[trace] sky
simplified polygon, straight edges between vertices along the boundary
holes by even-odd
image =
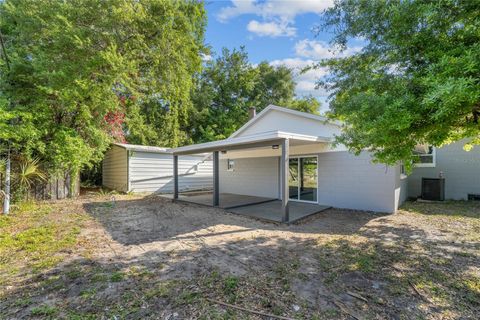
[[[223,1],[207,1],[205,6],[208,14],[208,24],[206,34],[206,43],[211,47],[213,55],[220,54],[223,47],[230,49],[238,48],[243,45],[248,53],[250,61],[254,64],[267,60],[271,65],[286,65],[294,70],[296,84],[296,92],[297,96],[313,95],[322,102],[321,112],[328,110],[327,93],[322,89],[315,89],[315,82],[328,72],[324,69],[312,70],[302,74],[300,70],[316,61],[336,55],[346,55],[354,53],[361,49],[361,41],[353,42],[345,52],[340,53],[332,49],[329,43],[333,35],[328,32],[315,33],[313,29],[321,23],[322,12],[332,5],[333,0],[228,0]]]

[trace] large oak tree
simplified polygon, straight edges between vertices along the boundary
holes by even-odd
[[[361,52],[351,56],[322,61],[319,65],[328,67],[332,75],[320,83],[332,91],[331,115],[346,122],[346,131],[338,140],[356,152],[366,149],[371,150],[379,161],[392,164],[400,160],[412,160],[412,150],[416,144],[421,143],[438,146],[468,137],[467,149],[480,142],[480,2],[468,0],[427,0],[421,1],[339,0],[326,12],[323,28],[334,32],[333,45],[345,49],[350,39],[359,38],[365,42],[365,46]]]

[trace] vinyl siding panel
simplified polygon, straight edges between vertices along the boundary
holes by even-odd
[[[468,152],[462,149],[467,140],[463,140],[458,142],[450,144],[436,150],[436,167],[418,167],[414,169],[412,173],[408,178],[408,196],[417,198],[421,196],[421,185],[422,177],[431,178],[438,178],[440,173],[443,172],[445,179],[445,198],[455,200],[464,200],[468,198],[468,194],[480,194],[480,147],[477,146]]]
[[[308,135],[331,137],[341,133],[341,128],[335,125],[326,123],[322,123],[316,120],[275,110],[271,110],[262,117],[257,119],[257,121],[238,135],[237,137],[246,136],[271,131],[282,131]]]
[[[219,171],[220,193],[230,193],[263,197],[278,198],[279,192],[278,184],[279,184],[279,157],[263,157],[261,158],[249,158],[235,159],[235,167],[233,171],[227,171],[227,159],[220,159]]]
[[[318,159],[319,164],[318,187],[319,203],[323,205],[327,205],[339,208],[343,208],[392,213],[396,211],[399,202],[400,190],[395,195],[395,188],[397,176],[399,173],[399,168],[395,167],[388,167],[384,165],[372,163],[370,155],[366,153],[356,156],[348,152],[329,152],[327,153],[320,153]]]
[[[173,156],[169,154],[145,152],[132,152],[129,165],[130,171],[130,187],[132,192],[148,192],[169,193],[173,193]],[[205,159],[205,156],[179,156],[179,191],[212,189],[213,183],[213,164],[211,159]]]
[[[108,188],[124,192],[128,191],[127,174],[127,152],[125,149],[115,145],[113,145],[106,153],[103,161],[102,170],[102,185]]]

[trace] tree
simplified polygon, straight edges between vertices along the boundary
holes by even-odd
[[[284,66],[274,67],[266,62],[262,62],[256,66],[251,64],[248,60],[248,56],[243,47],[238,50],[229,51],[223,48],[222,55],[213,60],[207,62],[204,69],[197,79],[197,85],[192,93],[194,108],[191,117],[191,137],[194,142],[203,142],[226,138],[248,121],[248,109],[255,106],[258,113],[270,104],[275,104],[306,112],[317,113],[321,104],[314,97],[300,98],[295,97],[295,84],[291,70]]]
[[[81,168],[100,161],[110,142],[125,139],[130,142],[145,141],[173,147],[183,143],[188,137],[182,130],[191,104],[190,95],[193,75],[201,69],[200,52],[203,52],[203,35],[205,27],[205,14],[202,2],[192,0],[178,1],[160,0],[128,1],[108,0],[104,1],[90,0],[59,1],[55,0],[8,0],[0,3],[0,28],[5,37],[5,46],[10,58],[11,72],[4,63],[1,67],[0,92],[6,103],[0,104],[0,120],[21,115],[23,127],[35,131],[20,149],[29,157],[39,157],[44,163],[48,163],[51,171],[70,171],[76,175]],[[18,131],[12,136],[19,141]],[[4,143],[6,138],[2,132],[0,137]],[[10,126],[4,123],[0,126]]]
[[[320,83],[332,92],[331,115],[346,122],[345,132],[338,141],[344,144],[357,153],[365,149],[371,150],[377,160],[389,164],[402,160],[411,165],[413,147],[419,143],[439,146],[464,138],[472,138],[466,148],[480,143],[480,3],[476,1],[461,0],[425,1],[393,1],[341,0],[326,12],[323,29],[334,31],[333,45],[345,49],[350,39],[358,37],[366,42],[362,51],[352,56],[321,61],[318,66],[328,66],[332,75]]]

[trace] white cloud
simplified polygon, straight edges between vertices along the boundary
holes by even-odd
[[[288,23],[276,22],[260,22],[255,20],[251,20],[247,26],[247,30],[259,36],[279,37],[282,36],[294,36],[296,33],[296,28],[289,26]]]
[[[351,55],[361,51],[362,47],[359,46],[349,47],[341,52],[338,48],[334,48],[330,46],[326,42],[306,39],[296,42],[295,47],[294,47],[296,55],[301,57],[313,59],[325,59],[335,57],[343,57]]]
[[[217,15],[217,19],[222,22],[226,22],[235,17],[247,14],[255,15],[262,18],[262,23],[255,20],[250,21],[247,27],[248,30],[260,36],[269,36],[273,37],[284,36],[295,36],[296,30],[293,26],[297,15],[308,13],[313,13],[320,14],[333,4],[333,0],[267,0],[263,1],[247,0],[232,0],[232,5],[222,8]]]
[[[201,57],[202,61],[207,62],[212,60],[212,56],[209,54],[203,54],[202,52]]]
[[[275,1],[271,0],[262,1],[246,0],[232,0],[232,6],[222,8],[217,16],[219,20],[224,22],[235,17],[246,14],[252,14],[266,18],[279,18],[286,21],[294,19],[298,14],[312,13],[321,14],[324,10],[333,5],[333,0],[279,0]]]
[[[286,58],[288,59],[274,60],[269,63],[273,66],[283,65],[293,70],[294,78],[297,84],[296,87],[296,94],[300,96],[308,95],[312,95],[318,97],[325,97],[329,94],[322,88],[316,89],[316,82],[321,78],[325,76],[328,72],[326,68],[319,68],[311,69],[303,73],[301,71],[307,67],[315,63],[315,61],[310,59],[292,58]]]

